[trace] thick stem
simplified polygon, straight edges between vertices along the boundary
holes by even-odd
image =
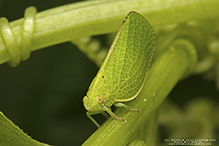
[[[143,15],[151,22],[153,26],[158,25],[172,23],[184,22],[193,19],[203,19],[211,17],[219,17],[218,9],[219,5],[219,0],[168,0],[162,1],[146,0],[131,0],[123,1],[107,0],[109,1],[89,1],[71,4],[59,7],[41,12],[36,15],[35,29],[34,31],[31,50],[33,51],[36,50],[60,43],[72,40],[73,39],[82,37],[114,32],[118,30],[125,16],[129,11],[134,10],[138,11]],[[18,45],[22,47],[22,37],[23,23],[24,19],[20,19],[10,23],[13,33]],[[11,59],[1,35],[0,38],[0,64],[8,61]]]
[[[86,141],[82,146],[91,146],[95,145],[102,146],[109,146],[113,145],[115,146],[126,145],[132,138],[135,132],[142,124],[148,120],[148,116],[155,110],[156,110],[178,81],[190,73],[195,64],[196,64],[197,58],[196,50],[191,43],[185,40],[178,40],[173,43],[171,47],[167,49],[164,53],[155,60],[150,69],[144,86],[138,97],[132,101],[127,104],[131,107],[139,110],[139,113],[133,112],[128,111],[122,108],[118,108],[115,112],[116,116],[123,117],[127,122],[123,122],[110,118]]]

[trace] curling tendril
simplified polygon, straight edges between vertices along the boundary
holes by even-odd
[[[23,61],[29,58],[31,51],[32,40],[35,26],[36,16],[37,11],[35,7],[31,6],[32,7],[29,7],[25,10],[24,21],[22,29],[22,43],[20,44],[19,45],[14,35],[11,27],[7,19],[3,17],[4,18],[0,18],[0,31],[6,48],[10,56],[10,61],[8,62],[9,64],[10,65],[14,67],[18,65],[22,59],[22,61]]]

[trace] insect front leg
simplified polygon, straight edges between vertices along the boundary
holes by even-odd
[[[103,106],[103,110],[107,112],[110,116],[114,118],[114,119],[121,120],[124,122],[126,121],[122,118],[116,116],[110,109],[111,108],[109,108],[105,106]]]
[[[90,111],[86,112],[87,117],[99,128],[100,126],[96,120],[92,117],[91,116],[91,115],[97,114],[93,112],[88,112]]]
[[[122,107],[128,110],[135,111],[135,112],[139,112],[138,109],[133,109],[130,107],[122,103],[114,103],[114,106],[118,107]]]

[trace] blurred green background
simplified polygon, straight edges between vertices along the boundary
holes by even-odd
[[[80,145],[97,129],[95,126],[86,116],[82,100],[86,93],[90,83],[99,68],[92,62],[71,43],[66,42],[66,43],[55,45],[38,51],[32,52],[30,59],[21,63],[18,67],[12,68],[6,63],[0,66],[0,110],[11,120],[33,138],[41,142],[61,146]],[[185,110],[187,105],[195,102],[199,100],[209,101],[212,107],[218,107],[219,99],[219,94],[215,86],[215,82],[213,81],[203,79],[201,75],[191,76],[184,80],[180,81],[168,97],[180,110]],[[25,9],[30,6],[34,6],[37,8],[38,12],[62,5],[77,2],[72,0],[55,0],[51,1],[47,0],[29,1],[31,0],[2,0],[0,13],[1,17],[5,17],[10,21],[12,21],[23,17]],[[163,125],[159,126],[159,140],[163,143],[163,138],[167,138],[168,132]],[[95,115],[95,119],[101,123],[105,119],[101,114]],[[218,127],[214,129],[215,137],[219,142],[219,129]],[[100,36],[99,38],[104,38],[104,36]]]

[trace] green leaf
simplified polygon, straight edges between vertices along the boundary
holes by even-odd
[[[44,144],[37,141],[33,139],[22,131],[22,130],[13,123],[1,112],[0,113],[0,146],[49,146],[48,144]]]

